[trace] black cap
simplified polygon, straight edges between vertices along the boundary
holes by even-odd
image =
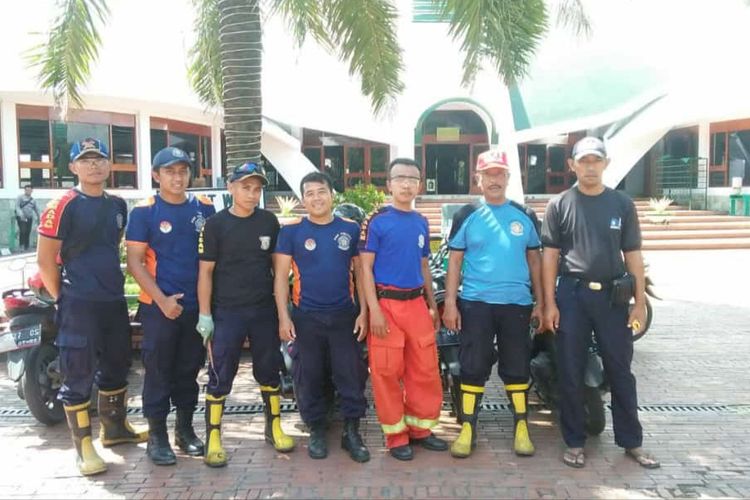
[[[578,160],[584,156],[591,154],[603,158],[607,158],[606,146],[602,140],[596,137],[589,136],[581,139],[574,146],[572,152],[572,157],[574,160]]]

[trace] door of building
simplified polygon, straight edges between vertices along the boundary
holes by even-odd
[[[468,194],[470,187],[470,144],[426,144],[425,149],[426,171],[427,184],[426,188],[427,194]]]

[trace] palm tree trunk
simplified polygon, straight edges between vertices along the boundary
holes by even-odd
[[[223,98],[226,144],[227,168],[247,162],[259,162],[262,127],[262,103],[261,86],[262,40],[259,0],[218,0],[220,23],[220,54],[223,82]]]

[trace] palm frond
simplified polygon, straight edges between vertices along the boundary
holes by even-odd
[[[592,30],[591,21],[585,10],[581,0],[556,0],[555,20],[555,24],[559,26],[571,29],[577,36],[582,36],[587,37],[591,36]]]
[[[461,48],[465,53],[463,80],[463,85],[471,85],[485,58],[490,60],[498,73],[507,85],[515,83],[526,74],[530,61],[547,29],[547,13],[543,0],[510,1],[506,0],[441,0],[443,15],[450,20],[450,34],[461,43]]]
[[[96,61],[101,43],[97,24],[105,24],[110,13],[105,0],[58,0],[57,5],[58,14],[55,19],[46,42],[31,49],[25,56],[32,67],[38,68],[38,78],[42,89],[52,92],[56,105],[61,108],[62,116],[66,117],[69,106],[83,107],[83,100],[79,90],[88,81],[92,64]]]
[[[388,0],[327,0],[326,14],[333,42],[342,60],[349,61],[349,73],[361,77],[361,92],[369,98],[375,113],[380,113],[391,104],[404,87],[401,77],[403,62],[400,47],[397,40],[395,21],[398,13]]]
[[[325,3],[318,0],[272,0],[270,15],[281,14],[283,18],[287,21],[288,26],[298,45],[302,45],[308,33],[313,37],[315,41],[324,47],[330,49],[332,45],[325,24],[325,18],[324,13]]]
[[[223,102],[223,82],[220,53],[219,30],[219,12],[217,0],[192,0],[196,11],[196,17],[193,28],[196,35],[195,43],[188,53],[189,64],[188,69],[188,75],[191,85],[201,101],[208,106],[221,106]]]

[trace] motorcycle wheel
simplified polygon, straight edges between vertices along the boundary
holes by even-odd
[[[643,337],[648,331],[651,325],[653,318],[653,310],[652,306],[648,297],[646,297],[646,322],[645,326],[642,331],[637,334],[633,335],[633,342],[637,341]]]
[[[599,388],[586,386],[584,389],[585,428],[588,435],[592,436],[596,436],[602,433],[605,427],[606,421],[604,405]]]
[[[27,361],[26,371],[24,375],[23,387],[24,395],[27,405],[32,414],[40,423],[50,426],[60,423],[65,419],[63,404],[56,397],[60,387],[53,387],[53,382],[49,373],[50,364],[54,362],[58,355],[57,349],[52,344],[44,343],[30,351]]]

